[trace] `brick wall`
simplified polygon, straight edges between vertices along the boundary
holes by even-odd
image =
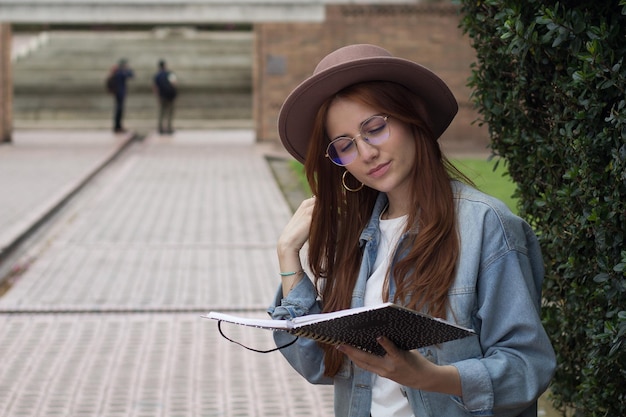
[[[0,23],[0,142],[4,142],[11,141],[12,131],[12,97],[11,54],[11,40],[12,36],[11,25],[7,23]]]
[[[475,56],[468,39],[458,27],[460,18],[456,7],[447,3],[430,4],[360,4],[326,5],[326,21],[322,23],[271,23],[255,25],[255,52],[253,74],[253,109],[256,122],[256,132],[258,140],[279,141],[276,126],[278,112],[283,101],[292,89],[311,74],[316,64],[329,52],[350,43],[373,43],[384,47],[397,56],[413,60],[431,69],[449,85],[459,103],[459,113],[441,140],[445,150],[461,152],[484,151],[488,143],[487,129],[471,123],[479,117],[469,101],[470,91],[466,85]]]

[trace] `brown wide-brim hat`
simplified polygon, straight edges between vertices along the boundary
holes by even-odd
[[[323,102],[343,89],[351,85],[368,81],[388,81],[400,84],[412,91],[424,101],[426,114],[421,116],[429,126],[435,139],[439,138],[447,128],[457,113],[458,104],[448,86],[434,73],[420,64],[404,59],[392,56],[390,52],[378,46],[366,44],[356,44],[343,47],[331,53],[321,60],[315,69],[312,76],[306,79],[291,92],[281,107],[278,119],[278,129],[280,138],[287,151],[297,160],[304,163],[315,117]]]

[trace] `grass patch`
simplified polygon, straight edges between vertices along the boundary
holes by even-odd
[[[464,158],[462,159],[452,159],[451,162],[462,172],[473,181],[478,189],[502,201],[515,213],[517,213],[517,199],[512,196],[515,191],[516,186],[508,174],[501,160],[494,172],[494,166],[497,164],[495,160],[490,161],[478,159]]]
[[[466,158],[454,159],[450,161],[462,172],[474,182],[477,188],[486,193],[497,198],[502,201],[515,213],[517,213],[517,200],[512,197],[515,190],[515,185],[509,176],[503,163],[500,163],[494,171],[495,161],[489,161],[480,159]],[[298,177],[306,195],[310,195],[310,190],[304,174],[304,170],[303,165],[296,161],[291,161],[291,167]]]
[[[297,161],[294,160],[290,161],[290,166],[297,176],[304,192],[307,195],[311,195],[311,191],[307,181],[306,176],[304,172],[304,165]]]

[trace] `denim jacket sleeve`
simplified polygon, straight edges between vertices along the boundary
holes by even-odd
[[[304,315],[321,313],[321,308],[317,299],[317,292],[311,280],[306,276],[293,288],[285,298],[282,297],[282,285],[278,288],[274,302],[267,311],[273,319],[289,319]],[[317,343],[311,339],[299,338],[296,343],[279,350],[295,370],[311,383],[318,384],[333,384],[333,379],[324,376],[324,353]],[[277,346],[283,346],[293,341],[294,336],[288,333],[278,331],[273,334]]]

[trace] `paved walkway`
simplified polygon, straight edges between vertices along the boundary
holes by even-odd
[[[277,186],[265,158],[274,149],[254,143],[252,132],[244,130],[222,131],[181,131],[170,137],[149,137],[140,143],[105,132],[15,132],[13,145],[0,145],[0,229],[4,247],[11,247],[10,243],[82,185],[81,191],[63,205],[36,241],[29,241],[17,259],[12,259],[14,284],[0,299],[0,416],[151,416],[320,416],[332,416],[332,394],[330,388],[309,385],[286,364],[279,352],[258,355],[220,338],[215,323],[199,317],[209,310],[228,310],[262,318],[278,282],[274,244],[291,211]],[[232,337],[257,348],[272,348],[270,331],[236,327],[226,329]]]

